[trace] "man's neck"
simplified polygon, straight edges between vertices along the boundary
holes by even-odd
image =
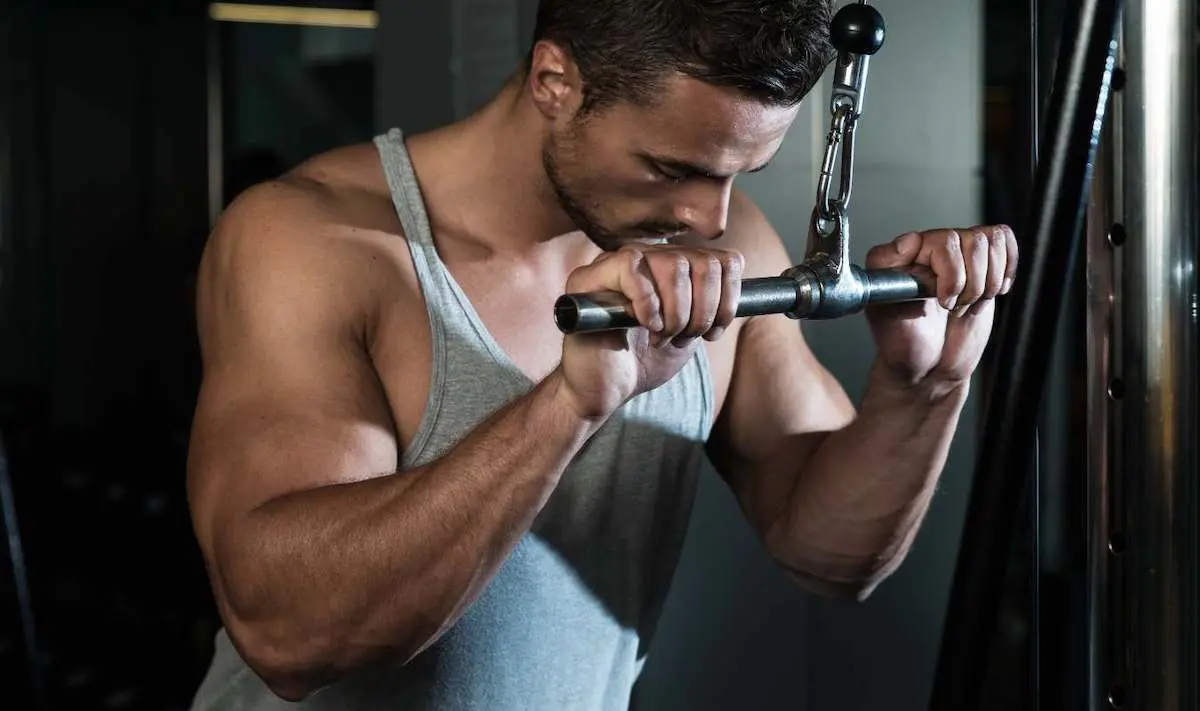
[[[558,237],[576,230],[558,203],[542,163],[542,135],[545,120],[521,94],[522,82],[513,80],[493,99],[473,115],[447,127],[413,137],[409,146],[434,228],[449,238],[467,241],[496,252],[519,253],[542,251]]]

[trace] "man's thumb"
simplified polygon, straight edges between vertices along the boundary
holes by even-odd
[[[909,232],[898,237],[891,242],[879,245],[870,250],[867,256],[867,269],[883,269],[900,267],[912,264],[918,255],[922,243],[919,233]]]

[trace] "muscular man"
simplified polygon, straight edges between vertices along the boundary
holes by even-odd
[[[621,709],[644,661],[689,518],[698,461],[708,454],[771,554],[803,590],[862,599],[902,562],[926,511],[993,320],[994,298],[1010,289],[1017,264],[1014,237],[1006,226],[910,232],[870,252],[868,267],[929,266],[936,275],[938,300],[872,310],[867,314],[878,349],[867,392],[857,408],[809,350],[796,322],[782,316],[733,319],[740,278],[778,275],[790,265],[783,245],[756,205],[733,186],[736,175],[764,168],[779,149],[801,101],[830,61],[828,0],[543,0],[529,63],[490,103],[464,121],[417,136],[393,130],[370,143],[332,151],[246,193],[224,213],[203,256],[198,307],[205,370],[191,447],[189,485],[195,526],[224,625],[195,709],[384,709]],[[641,327],[622,332],[562,337],[552,320],[553,302],[564,291],[617,291],[630,299]]]

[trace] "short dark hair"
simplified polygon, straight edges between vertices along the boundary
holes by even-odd
[[[713,84],[738,89],[753,98],[775,105],[795,105],[812,89],[835,54],[828,38],[833,11],[832,0],[540,0],[533,41],[550,40],[569,50],[584,80],[584,112],[621,99],[643,104],[653,99],[653,91],[665,75],[675,71]]]

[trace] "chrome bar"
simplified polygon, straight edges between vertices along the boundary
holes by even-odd
[[[821,260],[790,268],[783,276],[749,279],[741,281],[741,295],[736,312],[737,317],[783,314],[796,319],[834,319],[857,313],[869,305],[895,303],[931,298],[934,294],[934,279],[931,272],[921,269],[865,270],[853,265],[850,271],[839,275],[828,275]],[[556,326],[565,334],[627,329],[635,327],[639,324],[630,311],[629,301],[619,294],[611,292],[563,294],[555,302],[554,315]]]
[[[1119,614],[1119,585],[1114,584],[1112,561],[1124,552],[1124,541],[1111,531],[1112,512],[1111,449],[1113,443],[1111,393],[1123,395],[1123,385],[1114,383],[1113,338],[1115,326],[1115,252],[1124,243],[1122,227],[1114,224],[1114,185],[1115,181],[1114,134],[1119,133],[1120,113],[1114,109],[1114,120],[1107,125],[1097,155],[1091,202],[1088,208],[1086,247],[1086,334],[1087,378],[1085,516],[1087,531],[1087,629],[1088,708],[1097,711],[1106,708],[1113,685],[1113,669],[1120,666],[1119,655],[1111,643],[1112,631],[1124,626]]]
[[[1114,657],[1125,661],[1113,683],[1126,708],[1160,711],[1190,711],[1200,706],[1197,690],[1197,629],[1198,515],[1197,487],[1200,476],[1200,417],[1197,385],[1200,373],[1200,316],[1197,312],[1197,142],[1196,0],[1131,0],[1124,21],[1126,86],[1120,97],[1122,116],[1122,219],[1126,234],[1119,283],[1121,318],[1121,374],[1127,395],[1115,410],[1120,446],[1113,470],[1123,511],[1117,523],[1128,543],[1118,570],[1128,597],[1123,603],[1128,619],[1113,631]]]
[[[554,307],[554,318],[559,329],[566,334],[626,329],[636,327],[638,323],[635,316],[630,312],[630,302],[619,293],[611,292],[599,292],[587,294],[566,294],[559,297]],[[741,281],[741,295],[736,312],[737,317],[793,312],[805,294],[804,287],[799,280],[783,277],[758,278]]]

